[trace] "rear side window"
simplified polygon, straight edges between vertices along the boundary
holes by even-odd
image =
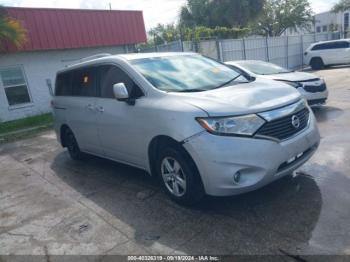
[[[312,48],[313,51],[318,50],[323,50],[336,49],[349,48],[349,42],[345,41],[340,41],[342,42],[337,42],[327,43],[316,45]]]
[[[67,73],[61,73],[57,75],[56,80],[55,95],[58,96],[70,96],[72,95],[71,78],[71,73],[69,72],[65,72]]]
[[[124,83],[129,92],[130,97],[136,98],[139,97],[143,96],[143,92],[141,90],[133,80],[122,70],[116,66],[112,65],[104,65],[106,66],[101,66],[99,70],[100,72],[100,96],[103,98],[114,98],[113,87],[114,84],[120,83]]]
[[[92,97],[97,95],[96,88],[96,69],[94,68],[86,68],[82,69],[76,70],[72,72],[72,95],[75,96],[88,97]]]
[[[342,42],[338,42],[337,44],[337,48],[349,48],[349,42],[344,41]]]

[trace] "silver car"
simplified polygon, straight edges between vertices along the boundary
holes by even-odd
[[[140,168],[157,177],[166,191],[172,199],[182,204],[194,204],[206,194],[216,196],[226,196],[239,194],[257,189],[291,173],[307,161],[314,153],[319,145],[320,137],[313,113],[295,88],[276,81],[261,79],[251,79],[228,67],[215,61],[197,54],[187,53],[158,53],[156,54],[135,54],[108,56],[83,62],[64,69],[57,73],[55,92],[53,104],[57,137],[63,147],[67,147],[70,155],[74,159],[83,159],[85,153],[91,154]]]
[[[308,73],[304,72],[299,72],[286,69],[272,63],[262,61],[254,60],[244,60],[240,61],[234,61],[226,62],[226,64],[235,69],[243,71],[246,74],[252,77],[257,77],[274,80],[281,81],[297,89],[308,102],[310,106],[315,106],[324,105],[328,97],[328,92],[326,84],[324,80],[313,74]]]

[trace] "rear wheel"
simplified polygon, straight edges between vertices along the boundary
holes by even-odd
[[[319,70],[324,68],[325,66],[323,60],[320,58],[312,58],[311,62],[310,63],[311,68],[314,70]]]
[[[200,201],[205,195],[201,179],[193,161],[181,147],[168,147],[161,150],[157,160],[157,170],[163,187],[167,194],[175,201],[180,204],[190,206],[188,205],[193,205]]]
[[[79,160],[83,159],[84,155],[85,154],[81,152],[79,146],[73,133],[70,129],[67,129],[65,134],[66,144],[70,157],[74,160]]]

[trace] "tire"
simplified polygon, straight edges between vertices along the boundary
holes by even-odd
[[[324,68],[325,66],[323,60],[320,58],[312,58],[311,62],[310,63],[311,68],[314,70],[320,70]]]
[[[73,133],[70,129],[67,129],[65,134],[66,144],[67,149],[70,156],[73,160],[82,160],[84,157],[84,153],[81,152],[79,146]]]
[[[177,146],[172,146],[161,149],[156,161],[157,174],[164,190],[170,197],[173,200],[179,204],[187,206],[191,206],[199,202],[203,198],[205,194],[202,182],[198,171],[193,161],[181,147]]]

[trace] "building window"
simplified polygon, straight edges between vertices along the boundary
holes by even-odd
[[[322,28],[323,33],[324,32],[327,32],[328,30],[327,24],[326,26],[325,24]]]
[[[12,68],[0,69],[0,78],[5,91],[9,106],[14,106],[29,103],[31,102],[31,99],[28,90],[27,84],[21,67],[10,67]]]
[[[345,13],[347,14],[344,14],[344,29],[347,30],[349,29],[349,13]]]
[[[319,26],[317,26],[316,31],[318,33],[322,32],[321,31],[321,27]]]

